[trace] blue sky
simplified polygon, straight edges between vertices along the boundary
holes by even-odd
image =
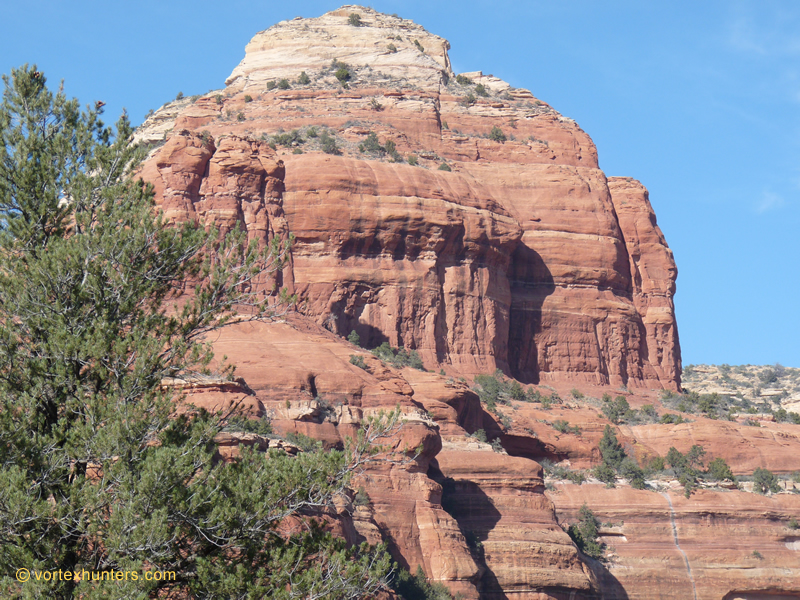
[[[607,174],[639,178],[648,188],[660,224],[675,254],[679,269],[677,311],[684,363],[781,364],[800,368],[800,268],[800,113],[800,4],[793,0],[674,2],[609,1],[465,0],[458,3],[427,0],[378,0],[371,7],[411,19],[451,41],[451,58],[455,71],[483,70],[531,91],[565,115],[575,119],[597,144],[601,166]],[[293,2],[176,0],[126,3],[52,0],[32,0],[4,5],[0,29],[0,72],[25,63],[37,63],[52,84],[64,78],[66,92],[86,103],[103,99],[110,121],[126,106],[134,123],[181,91],[188,95],[222,87],[224,80],[243,56],[245,43],[258,31],[286,18],[320,16],[340,3],[303,0]]]

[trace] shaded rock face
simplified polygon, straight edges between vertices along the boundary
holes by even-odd
[[[418,351],[427,366],[466,376],[501,369],[524,382],[578,382],[678,389],[680,378],[680,354],[672,301],[677,270],[642,187],[629,179],[607,179],[598,166],[596,149],[586,132],[529,93],[481,72],[468,74],[472,83],[457,83],[448,58],[449,43],[411,22],[352,5],[318,18],[284,21],[256,35],[222,90],[201,97],[192,104],[165,107],[143,126],[140,137],[149,140],[166,129],[167,115],[175,127],[144,169],[169,217],[243,224],[252,238],[295,235],[292,262],[281,280],[301,296],[300,311],[342,336],[355,329],[368,346],[387,342]],[[320,134],[329,134],[339,148],[337,155],[321,153]],[[273,142],[275,133],[298,129],[301,140]],[[347,65],[346,89],[336,77],[335,60]],[[385,141],[392,140],[402,162],[392,162]],[[384,149],[363,148],[372,131]],[[347,22],[351,13],[360,14],[361,28]],[[304,71],[309,83],[297,82]],[[417,166],[405,163],[413,155]]]

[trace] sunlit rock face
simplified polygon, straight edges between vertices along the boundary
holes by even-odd
[[[301,296],[300,311],[342,336],[355,329],[367,346],[384,342],[417,350],[427,366],[466,376],[500,369],[524,382],[578,382],[678,389],[681,358],[672,304],[677,269],[642,186],[630,179],[607,177],[598,167],[596,147],[581,127],[526,91],[480,71],[456,77],[448,59],[449,43],[412,22],[356,6],[346,6],[317,18],[283,21],[255,35],[223,89],[157,112],[139,133],[144,140],[165,134],[169,141],[146,168],[170,217],[242,223],[254,238],[295,235],[291,266],[283,276]],[[329,135],[338,149],[334,155],[322,152],[321,134]],[[275,139],[276,133],[298,130],[295,139]],[[395,144],[395,157],[384,151],[387,139]],[[350,24],[351,14],[359,15],[361,27]],[[374,131],[379,150],[367,143]],[[336,78],[343,67],[348,78]]]

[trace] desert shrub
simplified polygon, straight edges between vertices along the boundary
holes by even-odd
[[[340,67],[335,71],[334,75],[340,83],[344,84],[351,79],[352,75],[347,67]]]
[[[631,457],[626,456],[620,464],[618,471],[620,476],[628,480],[631,486],[635,489],[645,489],[646,485],[644,472]]]
[[[653,420],[658,420],[658,414],[656,408],[651,404],[646,404],[640,408],[640,413],[646,417]]]
[[[370,102],[370,108],[375,111],[382,111],[384,107],[383,106],[376,98],[372,98]]]
[[[503,448],[501,442],[499,438],[495,438],[491,443],[492,449],[493,451],[498,452],[502,452]]]
[[[584,554],[593,558],[598,559],[602,556],[604,547],[599,541],[599,531],[600,523],[588,506],[584,503],[579,512],[579,522],[569,526],[567,533],[576,545]]]
[[[276,134],[272,136],[271,141],[276,144],[288,147],[290,146],[302,144],[305,142],[301,134],[298,130],[292,130],[285,133]]]
[[[500,142],[505,142],[507,138],[501,129],[494,125],[489,135],[489,139],[493,141]]]
[[[405,600],[451,600],[452,596],[444,585],[439,583],[432,583],[428,581],[421,567],[418,567],[415,575],[412,576],[409,572],[401,568],[397,570],[394,578],[391,583],[392,588]]]
[[[469,436],[481,442],[486,443],[487,439],[487,437],[484,429],[478,429],[473,433]]]
[[[409,155],[407,159],[408,164],[412,166],[416,166],[418,163],[418,157],[415,155]]]
[[[795,517],[792,517],[788,523],[787,522],[787,526],[789,529],[796,530],[800,528],[800,524]]]
[[[451,168],[446,162],[445,164],[444,162],[439,165],[438,170],[447,171],[449,172],[453,170]]]
[[[611,421],[616,424],[624,423],[631,418],[634,414],[625,396],[619,395],[614,400],[610,400],[610,396],[606,399],[607,395],[603,396],[604,403],[602,409],[603,414]]]
[[[497,404],[509,404],[511,400],[519,400],[524,401],[527,395],[526,392],[516,380],[507,380],[501,370],[497,369],[493,375],[477,375],[474,380],[475,384],[474,388],[482,402],[487,405],[488,410],[494,411]]]
[[[244,101],[245,103],[249,103],[253,101],[253,97],[248,94],[244,96]]]
[[[301,433],[295,432],[289,432],[283,437],[286,441],[298,447],[303,452],[310,452],[320,450],[322,449],[322,442]]]
[[[363,356],[359,355],[350,355],[350,360],[349,358],[350,363],[358,367],[366,370],[367,366]]]
[[[298,78],[298,84],[303,85],[308,85],[311,81],[310,77],[308,75],[305,71],[302,71]]]
[[[269,80],[266,85],[266,89],[269,91],[273,90],[276,88],[277,84],[274,80]]]
[[[608,487],[614,487],[616,479],[616,473],[613,467],[611,467],[607,462],[602,462],[593,469],[593,475],[602,482],[606,483]]]
[[[356,13],[351,13],[348,18],[348,23],[352,26],[357,27],[361,27],[363,24],[360,15]]]
[[[717,457],[709,462],[706,475],[709,479],[716,481],[721,481],[727,479],[733,481],[737,481],[729,466],[724,459]]]
[[[679,424],[684,422],[682,415],[678,415],[669,413],[665,413],[661,418],[659,422],[663,424]]]
[[[324,153],[333,155],[337,155],[341,154],[341,150],[339,148],[334,137],[330,136],[328,132],[324,132],[319,136],[320,144],[321,148]]]
[[[389,45],[388,43],[387,50],[391,53],[395,53],[398,51],[396,46],[392,43],[390,43]]]
[[[474,94],[470,93],[460,99],[460,104],[465,107],[468,107],[476,103],[476,98]]]
[[[645,465],[644,470],[645,475],[652,475],[659,472],[664,471],[665,467],[665,463],[663,458],[659,456],[655,456],[648,461]]]
[[[479,96],[486,97],[490,96],[486,88],[483,84],[478,84],[475,88],[475,93]]]
[[[456,82],[460,85],[468,85],[472,84],[472,81],[467,77],[463,75],[460,74],[456,76]]]
[[[414,44],[421,53],[423,53],[425,52],[424,48],[419,41],[420,40],[415,39],[414,42]]]
[[[584,394],[576,388],[573,388],[570,392],[571,396],[575,399],[577,400],[582,399],[584,398]]]
[[[221,94],[217,94],[214,96],[215,102],[215,103],[219,105],[223,104],[223,97]]]
[[[180,100],[184,98],[184,94],[180,91],[179,91],[176,96],[175,99],[176,101]]]
[[[290,89],[290,84],[288,80],[288,79],[283,78],[285,79],[282,79],[278,82],[277,87],[282,90],[285,90]]]
[[[580,435],[581,431],[579,426],[570,426],[569,422],[565,420],[557,420],[552,423],[552,427],[561,433],[568,434]]]
[[[264,436],[272,435],[273,431],[270,418],[266,415],[258,419],[251,419],[242,415],[234,415],[227,420],[227,424],[222,431],[233,432],[242,432],[253,433]]]
[[[599,449],[604,463],[615,469],[619,467],[626,455],[622,446],[618,441],[614,432],[610,426],[606,425],[604,431],[603,436],[599,443]]]
[[[393,162],[402,162],[402,157],[397,150],[395,142],[392,140],[386,140],[384,147],[387,155],[391,158]]]
[[[347,337],[347,340],[351,343],[357,346],[360,346],[360,337],[358,333],[354,330],[353,329]]]
[[[754,492],[761,494],[766,494],[769,492],[775,493],[780,491],[777,477],[769,470],[762,468],[757,468],[753,474]]]
[[[292,154],[299,155],[299,154],[303,154],[303,150],[300,148],[294,148],[292,152]]]
[[[243,112],[239,112],[237,115],[237,121],[241,122],[246,120],[244,113]]]
[[[697,487],[698,479],[700,473],[700,469],[703,465],[702,458],[705,454],[703,447],[699,445],[693,445],[685,456],[672,446],[668,452],[666,457],[666,461],[670,466],[679,482],[684,488],[684,495],[688,498]]]
[[[318,131],[316,127],[314,126],[310,126],[306,131],[306,135],[310,138],[317,138],[318,136]]]
[[[359,150],[363,153],[365,152],[382,156],[386,153],[386,149],[381,145],[375,132],[370,131],[364,141],[359,144]]]
[[[369,506],[371,501],[369,495],[363,487],[359,487],[354,497],[354,504],[357,506]]]
[[[388,363],[397,368],[411,367],[424,371],[424,366],[419,356],[415,350],[408,351],[403,348],[398,349],[391,346],[388,342],[384,342],[379,346],[372,350],[373,354],[383,361]]]

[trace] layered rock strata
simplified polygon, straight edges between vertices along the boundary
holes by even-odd
[[[472,375],[501,369],[528,383],[565,381],[678,389],[680,362],[672,299],[677,270],[642,188],[606,177],[598,167],[596,149],[586,132],[530,93],[479,71],[457,79],[449,66],[448,43],[411,22],[350,5],[317,18],[284,21],[256,35],[223,90],[205,95],[186,107],[163,109],[177,115],[167,144],[145,169],[170,216],[243,223],[251,236],[294,233],[293,263],[283,276],[301,297],[301,311],[342,336],[355,329],[366,345],[390,344],[417,350],[427,365],[455,374]],[[205,145],[172,141],[181,130],[201,135]],[[151,120],[157,132],[164,131],[165,117],[160,110]],[[362,26],[351,26],[348,16],[358,13]],[[151,140],[147,122],[140,137]]]

